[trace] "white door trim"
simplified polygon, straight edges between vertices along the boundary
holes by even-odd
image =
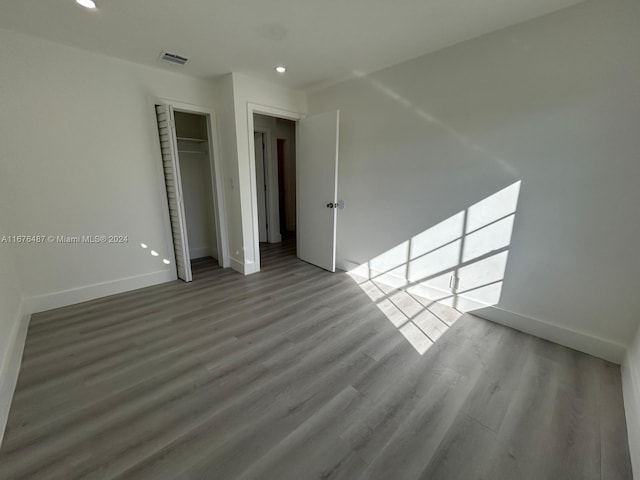
[[[159,104],[167,104],[172,106],[175,111],[199,114],[207,116],[207,131],[210,142],[209,149],[209,156],[211,176],[214,209],[215,215],[217,243],[220,266],[226,268],[230,266],[230,260],[228,242],[228,222],[226,212],[226,205],[223,187],[224,174],[221,161],[219,145],[219,134],[217,118],[214,110],[206,106],[192,104],[161,97],[153,97],[149,100],[152,105]],[[163,194],[163,214],[167,247],[171,252],[173,248],[170,219],[168,211],[168,203],[166,194]],[[164,174],[161,163],[157,161],[157,169],[162,187],[161,193],[166,192]],[[156,149],[160,158],[160,147],[157,141]],[[177,279],[176,265],[172,266]],[[150,110],[155,114],[155,107]]]
[[[247,127],[249,143],[249,163],[250,179],[251,201],[251,213],[253,229],[252,236],[253,237],[254,261],[251,271],[247,271],[244,273],[254,273],[260,271],[259,234],[259,228],[255,163],[254,124],[253,115],[256,113],[296,121],[305,118],[305,114],[259,104],[247,102]]]

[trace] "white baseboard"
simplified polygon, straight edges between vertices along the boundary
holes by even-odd
[[[623,344],[582,331],[567,328],[541,320],[528,317],[493,306],[463,295],[458,295],[458,305],[460,310],[474,315],[559,344],[619,364],[623,361],[627,347]],[[408,284],[407,279],[392,272],[377,271],[340,258],[337,264],[338,268],[347,271],[355,271],[356,275],[375,276],[375,281],[389,286],[393,288],[405,288]],[[446,291],[436,286],[422,284],[409,286],[410,291],[415,294],[434,301],[451,295],[451,291]]]
[[[259,269],[258,265],[254,262],[248,262],[244,265],[244,269],[243,274],[247,275],[255,273],[259,271]]]
[[[630,454],[634,478],[640,478],[640,369],[640,365],[634,365],[630,355],[627,354],[621,368],[625,413]]]
[[[30,318],[30,314],[24,313],[23,303],[22,301],[16,319],[15,324],[8,343],[8,350],[0,366],[0,444],[1,446],[17,381]]]
[[[242,274],[245,274],[245,267],[244,262],[241,261],[233,257],[230,257],[230,265],[232,269]]]
[[[336,268],[343,271],[348,272],[358,267],[360,265],[356,263],[346,260],[338,258],[336,260]]]
[[[169,269],[164,270],[105,282],[47,294],[34,296],[25,298],[23,308],[26,313],[32,314],[78,303],[115,294],[146,287],[170,281],[176,280],[175,271]]]
[[[244,275],[247,275],[255,273],[259,271],[258,265],[254,262],[249,262],[245,263],[233,257],[230,257],[231,268]]]
[[[606,360],[618,364],[622,364],[627,348],[626,346],[605,338],[595,336],[585,332],[566,328],[541,320],[523,316],[494,306],[468,312],[471,314],[515,329],[559,344]]]

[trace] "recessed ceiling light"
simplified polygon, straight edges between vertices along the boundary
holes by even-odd
[[[279,73],[285,73],[286,71],[286,67],[281,65],[275,67],[275,71]]]
[[[89,9],[96,9],[96,5],[94,1],[92,0],[76,0],[77,3],[82,6]]]

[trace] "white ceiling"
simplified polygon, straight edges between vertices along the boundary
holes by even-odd
[[[356,72],[370,72],[517,23],[575,4],[583,0],[96,0],[98,11],[89,11],[76,4],[74,0],[0,0],[0,27],[10,29],[145,64],[158,66],[157,59],[162,49],[190,58],[182,72],[201,77],[212,77],[233,71],[247,74],[301,89],[306,89],[348,78]],[[284,76],[274,73],[275,64],[286,64],[289,70]]]

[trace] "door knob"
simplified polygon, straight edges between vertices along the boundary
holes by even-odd
[[[333,208],[344,209],[344,207],[345,205],[343,200],[340,200],[336,203],[331,202],[327,204],[327,208]]]

